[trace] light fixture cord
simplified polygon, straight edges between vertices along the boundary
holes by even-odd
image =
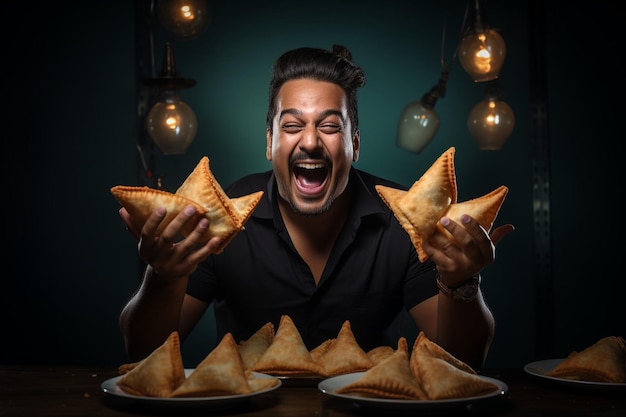
[[[488,30],[489,26],[484,9],[483,0],[474,0],[474,4],[471,21],[466,28],[464,23],[464,28],[462,31],[463,36],[473,33],[482,33]],[[468,0],[466,11],[466,18],[469,13],[469,2],[472,0]],[[464,18],[464,22],[467,20]]]
[[[433,87],[425,94],[422,96],[421,101],[426,108],[432,109],[439,98],[444,98],[446,91],[446,85],[449,78],[450,69],[454,62],[457,56],[457,49],[456,47],[447,66],[444,59],[445,53],[445,46],[447,27],[448,5],[448,0],[445,3],[445,9],[443,22],[442,37],[440,49],[440,54],[441,76],[437,84]],[[469,5],[469,0],[468,0],[465,11],[462,24],[461,25],[461,30],[462,32],[468,15]]]

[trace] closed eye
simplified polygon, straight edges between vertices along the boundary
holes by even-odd
[[[340,132],[342,128],[340,125],[334,124],[324,124],[319,127],[319,129],[322,133],[329,134],[334,134]]]
[[[304,127],[298,124],[288,123],[290,124],[285,124],[282,126],[282,130],[288,133],[296,133],[302,130],[303,128]]]

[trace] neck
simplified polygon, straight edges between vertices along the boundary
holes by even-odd
[[[296,249],[304,261],[308,264],[316,284],[319,282],[332,248],[348,214],[350,202],[350,192],[348,189],[332,203],[331,209],[324,213],[314,216],[303,216],[295,213],[285,201],[279,198],[279,207],[288,233]]]

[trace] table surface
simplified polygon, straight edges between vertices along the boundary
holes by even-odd
[[[174,408],[149,406],[102,392],[101,385],[105,380],[118,376],[117,369],[94,367],[0,366],[0,416],[153,416],[176,415],[230,416],[313,417],[372,416],[386,415],[449,415],[452,410],[455,415],[484,416],[595,416],[626,416],[626,389],[610,390],[561,384],[528,374],[522,369],[501,369],[485,370],[480,374],[506,382],[509,390],[503,395],[456,408],[400,410],[359,407],[351,401],[324,394],[315,386],[290,386],[286,384],[271,392],[249,398],[242,402],[217,408],[197,407]]]

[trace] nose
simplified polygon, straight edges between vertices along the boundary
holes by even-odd
[[[312,150],[321,147],[321,141],[317,129],[314,125],[306,125],[305,129],[303,130],[302,135],[299,146],[304,150]]]

